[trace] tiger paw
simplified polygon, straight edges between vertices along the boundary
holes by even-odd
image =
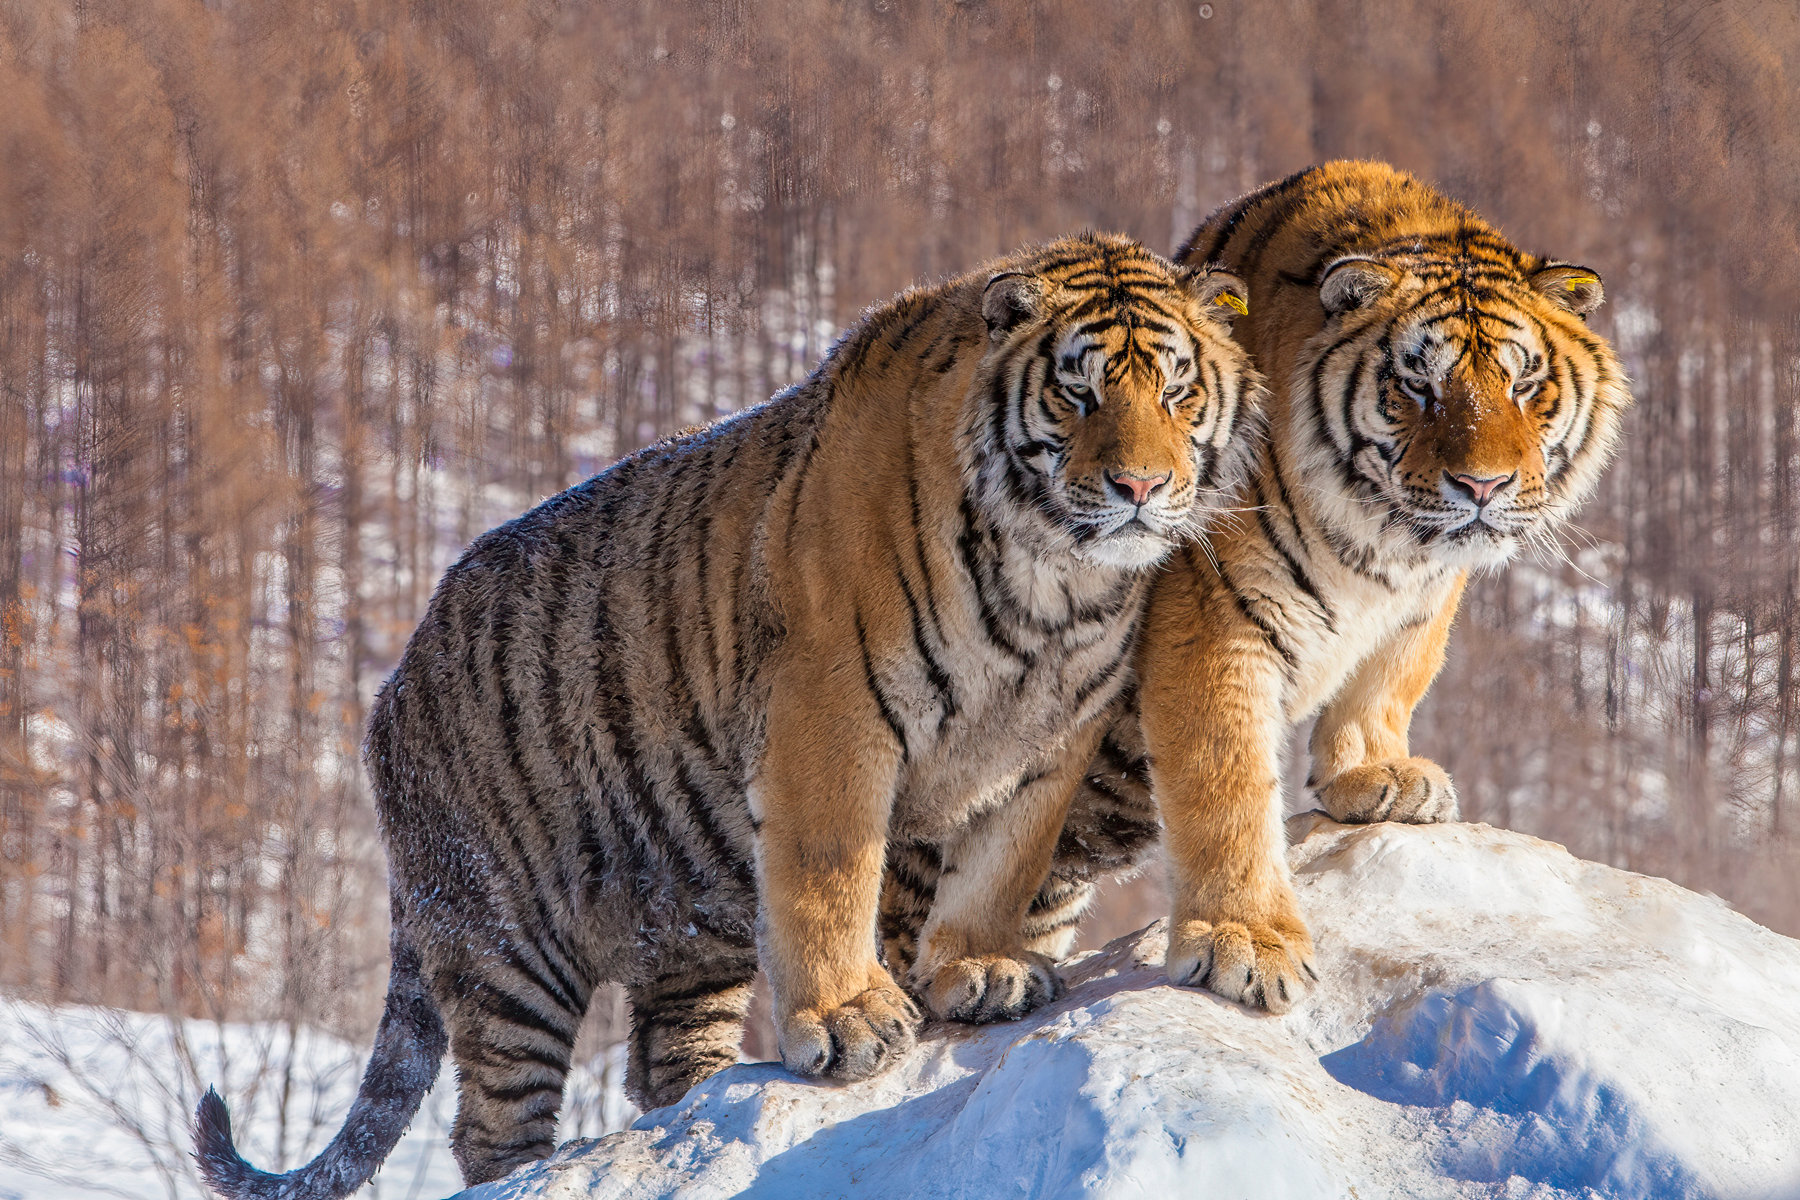
[[[1438,823],[1458,820],[1459,812],[1456,791],[1446,771],[1428,759],[1414,757],[1369,763],[1343,771],[1315,790],[1322,807],[1337,821],[1348,823],[1398,822],[1411,823]]]
[[[1280,1014],[1288,1011],[1318,976],[1312,962],[1313,950],[1309,934],[1299,922],[1287,923],[1188,920],[1174,925],[1165,967],[1170,981],[1178,985],[1203,987],[1227,999]]]
[[[796,1074],[850,1080],[865,1079],[889,1068],[912,1049],[923,1016],[914,1001],[895,985],[883,984],[869,988],[843,1004],[827,1010],[801,1009],[780,1020],[779,1041],[783,1064]]]
[[[1062,995],[1065,987],[1051,959],[1044,955],[1022,950],[1010,955],[981,955],[955,959],[934,970],[928,979],[915,980],[915,988],[935,1017],[975,1024],[1017,1019]]]

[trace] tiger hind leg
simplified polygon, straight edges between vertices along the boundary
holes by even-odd
[[[504,1177],[518,1166],[545,1158],[553,1151],[556,1123],[576,1036],[592,987],[542,959],[526,966],[514,961],[491,969],[476,982],[459,973],[434,987],[446,1012],[452,1055],[457,1067],[458,1110],[451,1134],[452,1151],[467,1184],[472,1186]]]
[[[625,1088],[629,1096],[643,1111],[672,1104],[696,1084],[738,1061],[757,963],[753,956],[740,960],[707,962],[693,970],[668,974],[626,989],[633,1017]]]
[[[1053,871],[1033,899],[1023,923],[1024,948],[1058,962],[1067,958],[1073,948],[1081,918],[1085,915],[1096,893],[1096,886],[1087,879],[1062,876]]]
[[[1129,879],[1156,853],[1162,831],[1150,786],[1149,769],[1135,721],[1121,721],[1106,735],[1073,798],[1047,878],[1030,905],[1023,925],[1029,949],[1060,961],[1072,951],[1079,924],[1097,893],[1097,881]]]
[[[891,842],[887,849],[879,912],[879,931],[883,962],[896,979],[906,980],[918,951],[918,939],[935,900],[942,869],[941,851],[935,846],[927,843]]]

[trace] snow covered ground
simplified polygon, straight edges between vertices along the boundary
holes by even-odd
[[[772,1065],[740,1065],[706,1082],[677,1105],[645,1114],[630,1131],[567,1145],[552,1160],[465,1194],[467,1200],[705,1197],[1171,1197],[1245,1198],[1508,1197],[1800,1198],[1800,943],[1762,929],[1718,901],[1657,880],[1577,860],[1556,845],[1479,825],[1342,827],[1311,814],[1296,818],[1295,878],[1317,942],[1323,983],[1290,1015],[1274,1018],[1162,982],[1160,928],[1120,940],[1069,969],[1070,994],[1024,1022],[981,1029],[937,1028],[894,1073],[849,1087],[802,1083]]]
[[[1800,1200],[1800,943],[1761,929],[1720,902],[1660,881],[1581,861],[1548,843],[1482,826],[1345,828],[1309,814],[1295,819],[1294,875],[1318,944],[1323,983],[1290,1015],[1273,1018],[1162,982],[1160,928],[1120,940],[1069,967],[1070,995],[1024,1022],[981,1029],[936,1028],[893,1074],[847,1087],[804,1083],[769,1064],[739,1065],[619,1134],[567,1144],[555,1159],[464,1195],[467,1200],[687,1197],[1156,1197],[1261,1198],[1629,1197]],[[198,1085],[222,1079],[253,1163],[300,1162],[337,1128],[368,1048],[302,1030],[295,1044],[284,1135],[277,1115],[290,1044],[284,1030],[0,1002],[0,1200],[198,1196],[186,1159],[186,1124]],[[460,1185],[445,1139],[453,1098],[443,1082],[365,1198],[441,1198]],[[596,1076],[579,1074],[570,1101],[617,1121],[622,1100]]]
[[[57,1008],[0,1000],[0,1200],[85,1200],[113,1196],[141,1200],[186,1200],[205,1196],[191,1168],[189,1123],[198,1094],[213,1082],[230,1101],[239,1145],[253,1165],[291,1167],[310,1158],[339,1127],[370,1049],[303,1028],[291,1042],[285,1027],[263,1024],[217,1024],[90,1008]],[[421,1200],[446,1196],[462,1185],[447,1142],[454,1111],[454,1086],[446,1069],[408,1133],[360,1200]],[[602,1075],[584,1067],[574,1071],[565,1107],[591,1130],[618,1128],[632,1114],[619,1089],[622,1063]]]

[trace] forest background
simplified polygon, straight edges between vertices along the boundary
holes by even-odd
[[[1392,160],[1477,207],[1525,247],[1597,267],[1610,296],[1594,323],[1623,353],[1637,396],[1619,459],[1561,550],[1476,580],[1413,744],[1456,776],[1467,816],[1563,841],[1576,853],[1713,891],[1773,929],[1800,935],[1800,121],[1800,10],[1787,0],[1318,4],[1290,0],[1015,4],[902,0],[572,4],[538,0],[366,0],[281,5],[222,0],[5,0],[0,9],[0,991],[32,1000],[369,1033],[386,971],[384,866],[357,752],[366,709],[445,568],[473,536],[670,431],[756,402],[803,376],[858,311],[913,282],[957,273],[1026,241],[1089,227],[1128,232],[1168,252],[1219,202],[1313,162],[1347,155]],[[1162,905],[1153,878],[1108,893],[1086,944],[1148,921]],[[607,994],[590,1022],[590,1051],[617,1039],[623,1002]]]

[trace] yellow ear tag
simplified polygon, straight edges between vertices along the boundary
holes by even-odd
[[[1240,297],[1232,293],[1224,292],[1215,298],[1215,303],[1235,310],[1241,315],[1248,315],[1248,304]]]
[[[1581,285],[1599,283],[1598,277],[1593,275],[1579,275],[1568,277],[1563,281],[1565,285]]]

